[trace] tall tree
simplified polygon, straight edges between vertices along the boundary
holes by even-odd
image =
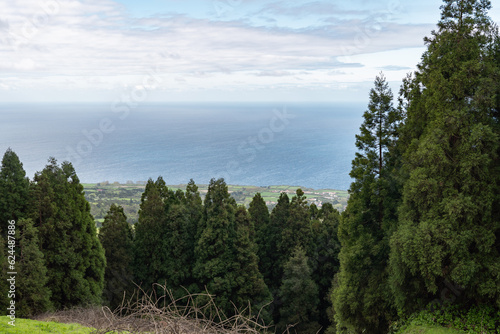
[[[100,303],[104,281],[105,261],[104,251],[97,237],[95,222],[90,213],[90,206],[84,196],[83,188],[71,163],[63,162],[60,167],[53,157],[43,171],[36,174],[31,189],[32,207],[35,224],[38,228],[41,241],[41,247],[48,269],[48,286],[52,292],[51,301],[56,309],[90,303]]]
[[[99,233],[99,239],[105,251],[107,265],[105,271],[105,284],[103,292],[103,298],[105,303],[113,309],[121,305],[124,298],[129,298],[134,289],[132,264],[133,258],[133,236],[132,231],[122,207],[112,204],[109,209]]]
[[[235,267],[236,287],[234,291],[233,301],[238,308],[246,307],[249,303],[252,308],[253,315],[259,315],[264,324],[270,324],[271,319],[269,311],[264,307],[272,301],[272,297],[261,273],[258,266],[257,246],[252,236],[254,233],[254,226],[245,207],[240,205],[236,211],[236,235],[235,244]]]
[[[299,333],[317,333],[320,328],[318,321],[318,313],[317,306],[319,302],[318,293],[318,288],[312,277],[312,270],[308,263],[308,258],[301,246],[297,246],[293,251],[291,256],[284,266],[284,277],[279,292],[283,304],[280,309],[280,322],[278,325],[278,331],[286,330],[288,326],[293,326],[292,331]]]
[[[356,146],[360,150],[353,161],[350,176],[355,179],[350,188],[350,195],[347,208],[340,221],[338,236],[342,246],[339,255],[340,267],[332,297],[338,329],[345,328],[355,332],[380,333],[386,332],[393,312],[389,292],[387,267],[389,256],[388,238],[392,230],[393,222],[387,222],[389,214],[385,212],[385,203],[394,199],[388,198],[388,181],[391,177],[388,172],[392,170],[387,164],[388,154],[397,139],[397,129],[401,116],[392,104],[393,95],[383,74],[376,77],[374,87],[370,92],[370,102],[364,116],[364,121],[360,128],[360,134],[356,136]]]
[[[17,220],[23,217],[27,217],[27,213],[29,201],[29,180],[26,176],[23,166],[16,153],[9,148],[5,153],[3,157],[0,172],[0,232],[5,236],[7,233],[8,220]]]
[[[42,252],[39,248],[40,244],[38,236],[38,231],[31,219],[22,218],[17,221],[16,228],[16,238],[18,245],[16,252],[16,268],[20,274],[16,282],[16,306],[17,316],[27,318],[46,311],[51,308],[50,297],[51,293],[47,285],[48,281],[47,270]]]
[[[234,244],[236,236],[236,227],[235,220],[236,202],[230,197],[226,183],[223,179],[211,179],[204,202],[204,210],[201,227],[202,227],[199,239],[195,247],[196,263],[194,269],[194,274],[200,284],[207,289],[209,293],[214,294],[217,305],[227,316],[235,312],[232,303],[231,303],[236,280],[235,272],[234,251]]]
[[[271,231],[270,218],[270,214],[265,202],[260,193],[256,193],[253,197],[248,210],[252,223],[255,228],[255,240],[258,248],[257,252],[259,259],[259,268],[265,279],[268,283],[272,274],[271,273],[276,262],[277,253],[276,250],[276,243],[272,240],[275,236],[276,231]]]
[[[500,183],[499,152],[498,98],[500,73],[498,60],[499,48],[497,29],[486,14],[492,5],[486,0],[445,0],[438,27],[426,41],[427,47],[415,76],[407,80],[403,93],[407,118],[403,133],[407,145],[403,158],[405,181],[398,228],[391,240],[391,285],[399,312],[413,312],[432,300],[451,283],[467,287],[461,296],[465,300],[500,304],[500,266],[498,260],[500,254],[499,187]]]

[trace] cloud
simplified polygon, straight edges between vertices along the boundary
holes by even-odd
[[[380,67],[381,70],[388,71],[395,71],[408,70],[412,70],[412,68],[410,67],[400,66],[392,65],[388,65],[386,66]]]
[[[155,15],[143,18],[132,18],[121,4],[107,0],[24,0],[12,2],[0,0],[0,55],[2,61],[0,78],[7,85],[28,89],[76,90],[110,90],[125,86],[136,87],[151,73],[162,79],[159,88],[167,90],[181,83],[198,88],[231,87],[239,81],[242,88],[270,85],[291,84],[287,81],[301,81],[302,86],[328,84],[336,75],[324,75],[329,71],[338,70],[337,75],[345,75],[347,69],[364,68],[365,63],[346,60],[340,61],[339,57],[411,47],[421,43],[424,30],[429,32],[428,25],[406,25],[366,18],[369,11],[342,8],[325,1],[306,2],[291,6],[282,1],[263,6],[261,14],[288,16],[307,15],[317,19],[307,27],[257,25],[247,18],[230,21],[218,21],[212,18],[195,18],[185,14]],[[380,29],[372,29],[376,23]],[[345,19],[338,16],[345,13]]]

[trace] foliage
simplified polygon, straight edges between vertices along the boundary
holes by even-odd
[[[38,231],[31,219],[27,219],[21,218],[16,225],[16,239],[18,242],[18,246],[16,250],[16,268],[18,272],[23,274],[17,277],[16,284],[16,316],[23,317],[29,317],[46,311],[51,309],[50,297],[51,293],[47,285],[48,280],[46,267],[43,254],[39,248],[40,244],[38,236]]]
[[[5,237],[7,233],[8,220],[13,220],[17,221],[19,218],[26,217],[29,200],[29,180],[26,176],[23,166],[16,153],[9,148],[5,153],[3,157],[0,172],[0,231]]]
[[[48,271],[48,286],[52,293],[51,300],[55,308],[70,307],[75,305],[100,302],[104,282],[105,260],[104,251],[98,239],[94,220],[90,213],[90,207],[84,196],[82,187],[71,163],[64,162],[60,167],[52,157],[43,171],[36,174],[31,187],[31,194],[32,202],[31,207],[35,225],[38,229],[41,242],[41,249],[43,253]]]
[[[442,8],[441,20],[430,38],[426,38],[427,49],[414,77],[407,78],[402,92],[407,119],[402,131],[405,145],[402,175],[406,176],[399,215],[399,226],[391,241],[391,285],[398,310],[407,314],[419,310],[435,297],[448,281],[467,287],[462,297],[480,303],[495,303],[500,307],[500,271],[498,238],[500,234],[499,207],[499,149],[498,100],[500,69],[496,57],[499,48],[497,31],[487,14],[490,1],[455,1],[447,0]]]
[[[393,95],[382,73],[375,80],[375,86],[370,93],[370,102],[360,129],[360,134],[356,136],[356,145],[360,151],[353,161],[351,175],[354,179],[350,189],[351,196],[347,208],[340,221],[338,236],[342,246],[339,254],[340,270],[332,296],[338,330],[347,329],[357,332],[382,333],[386,331],[393,314],[389,293],[387,266],[389,255],[388,237],[392,231],[392,214],[385,203],[396,200],[389,197],[390,172],[392,168],[389,158],[397,136],[400,115],[392,105]]]
[[[300,333],[317,333],[320,328],[318,321],[318,312],[317,308],[318,302],[318,288],[312,277],[312,270],[308,263],[308,258],[302,247],[298,246],[293,250],[292,255],[285,265],[283,281],[279,291],[279,295],[283,303],[280,309],[280,322],[278,325],[279,332],[284,330],[293,325],[292,331]]]
[[[99,232],[99,238],[105,252],[107,265],[105,271],[105,284],[103,292],[103,301],[113,309],[119,306],[124,298],[132,293],[133,289],[133,273],[132,269],[133,253],[133,238],[131,226],[127,222],[127,218],[122,207],[112,204],[105,218],[103,225]]]

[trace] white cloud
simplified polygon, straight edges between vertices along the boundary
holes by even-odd
[[[266,89],[268,85],[283,87],[307,87],[314,89],[331,85],[340,87],[347,82],[365,82],[371,70],[387,66],[407,67],[416,65],[408,60],[395,60],[396,54],[388,53],[388,57],[377,63],[370,59],[370,54],[422,46],[422,39],[430,30],[428,25],[412,25],[397,23],[389,17],[373,16],[388,5],[360,10],[333,7],[327,2],[305,2],[287,8],[283,1],[261,9],[267,15],[295,16],[303,9],[311,17],[323,13],[319,19],[306,28],[258,26],[247,19],[219,21],[207,18],[195,18],[184,15],[153,16],[145,18],[133,18],[127,14],[125,7],[110,0],[26,0],[16,1],[0,0],[0,36],[1,79],[4,85],[27,91],[53,91],[54,96],[63,96],[62,92],[93,92],[97,90],[118,92],[125,87],[141,86],[143,81],[153,73],[158,79],[155,88],[160,90],[177,89],[187,90],[208,89]],[[338,19],[337,10],[348,15],[345,19]]]

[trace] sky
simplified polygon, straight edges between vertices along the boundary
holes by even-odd
[[[430,35],[439,19],[442,0],[379,0],[323,1],[291,0],[285,1],[261,0],[0,0],[0,102],[105,102],[122,101],[131,104],[144,102],[267,101],[301,102],[341,102],[366,101],[376,75],[382,70],[396,93],[403,76],[414,70],[424,50],[423,38]],[[496,23],[500,17],[500,10],[494,4],[490,15]]]

